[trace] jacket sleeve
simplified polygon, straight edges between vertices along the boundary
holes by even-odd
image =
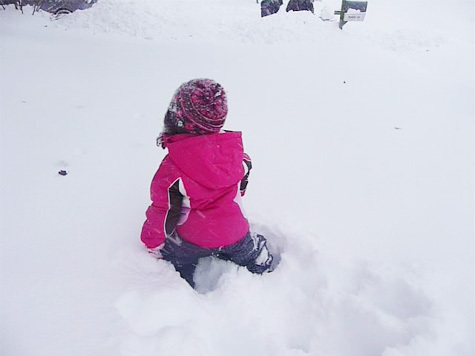
[[[241,181],[240,186],[240,190],[241,196],[244,196],[248,183],[249,175],[252,168],[252,163],[250,157],[245,152],[243,156],[244,176]]]
[[[141,240],[147,248],[154,248],[164,243],[166,236],[172,234],[175,229],[177,223],[180,216],[183,197],[179,191],[179,178],[173,175],[167,167],[166,162],[163,162],[152,181],[151,188],[151,197],[152,203],[148,208],[146,212],[146,220],[143,225],[141,235]]]

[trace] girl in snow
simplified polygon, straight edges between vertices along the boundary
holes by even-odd
[[[181,85],[174,94],[165,116],[163,130],[156,144],[168,149],[168,154],[163,160],[151,183],[151,204],[146,213],[147,219],[142,227],[141,239],[152,256],[170,261],[185,280],[194,288],[193,274],[200,258],[214,256],[244,266],[251,272],[260,274],[269,270],[273,259],[266,246],[266,240],[262,235],[250,233],[249,224],[243,213],[241,198],[245,193],[251,166],[250,158],[243,151],[241,132],[222,131],[227,113],[227,103],[226,94],[221,85],[210,79],[195,79]]]

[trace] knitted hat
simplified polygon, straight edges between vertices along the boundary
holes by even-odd
[[[209,79],[195,79],[181,85],[174,94],[166,114],[164,122],[164,133],[170,135],[181,133],[189,133],[202,134],[215,133],[220,131],[224,124],[227,113],[227,103],[226,94],[222,86],[214,81]]]

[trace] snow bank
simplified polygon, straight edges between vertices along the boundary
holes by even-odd
[[[208,259],[202,261],[197,273],[199,295],[192,292],[182,280],[170,284],[172,268],[164,262],[161,267],[167,270],[167,278],[155,277],[153,285],[145,289],[135,289],[122,295],[115,305],[131,329],[120,346],[123,355],[170,355],[176,352],[186,355],[276,355],[396,355],[403,350],[401,345],[415,355],[429,350],[437,356],[452,352],[451,347],[438,337],[432,318],[435,314],[433,302],[418,285],[420,277],[413,271],[402,268],[373,264],[363,261],[356,263],[341,263],[336,256],[318,252],[304,242],[314,236],[294,236],[299,244],[286,242],[282,252],[280,264],[273,273],[262,276],[254,276],[230,263]],[[293,232],[280,230],[272,232],[260,226],[271,241],[286,239]],[[147,271],[133,271],[140,276]]]

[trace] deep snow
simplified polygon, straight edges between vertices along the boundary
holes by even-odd
[[[280,13],[261,20],[256,2],[237,0],[125,1],[100,0],[92,9],[51,22],[47,14],[23,15],[10,8],[0,12],[1,258],[1,355],[241,355],[391,356],[412,355],[469,356],[474,354],[474,206],[474,74],[473,1],[370,2],[364,23],[348,23],[341,32],[332,13],[340,5],[334,0],[316,3],[317,13],[333,20],[325,21],[309,13]],[[154,145],[167,104],[178,84],[195,77],[210,77],[222,83],[228,93],[230,112],[225,128],[243,131],[246,149],[253,159],[254,167],[244,204],[254,229],[266,235],[280,261],[276,271],[260,277],[227,263],[203,259],[198,272],[198,291],[192,291],[167,262],[152,260],[138,240],[147,205],[149,183],[164,153]]]

